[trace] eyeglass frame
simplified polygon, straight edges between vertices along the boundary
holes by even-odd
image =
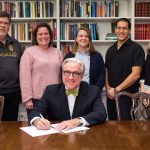
[[[116,30],[120,30],[118,31],[123,30],[124,31],[129,30],[128,27],[116,27]]]
[[[73,78],[77,78],[82,74],[78,72],[63,71],[63,73],[66,77],[70,77],[71,74]]]

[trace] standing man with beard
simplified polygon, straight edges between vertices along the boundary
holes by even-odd
[[[4,96],[5,100],[4,105],[2,117],[2,121],[16,121],[18,117],[18,113],[19,103],[21,99],[20,89],[19,82],[19,68],[20,58],[22,54],[22,48],[18,41],[15,39],[9,36],[8,33],[11,21],[11,17],[10,16],[7,12],[3,11],[1,12],[0,13],[0,95]]]
[[[118,41],[113,45],[109,48],[106,54],[106,84],[107,100],[107,104],[108,116],[109,120],[115,120],[117,119],[116,108],[114,97],[116,93],[122,91],[126,91],[132,93],[134,93],[138,91],[139,87],[139,81],[142,70],[142,68],[144,65],[144,58],[145,60],[144,52],[143,48],[140,45],[133,41],[129,38],[129,34],[131,29],[131,24],[129,20],[125,18],[119,18],[121,19],[117,20],[116,25],[115,32],[118,38]],[[131,100],[126,97],[122,96],[120,99],[120,103],[121,119],[125,120],[129,120],[131,119],[130,114],[131,104],[132,106]]]

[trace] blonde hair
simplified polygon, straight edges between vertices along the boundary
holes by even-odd
[[[87,32],[89,40],[89,52],[90,54],[95,51],[94,45],[92,43],[91,35],[89,29],[84,27],[80,27],[77,32],[76,35],[75,39],[76,39],[78,34],[80,30],[83,30]],[[78,42],[77,44],[76,40],[72,47],[72,53],[74,53],[74,55],[77,51],[78,47]]]

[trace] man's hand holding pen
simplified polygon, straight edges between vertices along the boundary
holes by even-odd
[[[41,118],[37,118],[33,123],[37,128],[38,129],[43,130],[47,130],[51,128],[50,125],[51,124],[50,121],[46,120],[48,119]]]

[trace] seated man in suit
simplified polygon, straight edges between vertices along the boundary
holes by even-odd
[[[68,130],[68,129],[76,127],[80,125],[87,126],[102,123],[106,120],[106,111],[101,99],[99,86],[98,87],[94,85],[90,85],[85,82],[81,81],[84,73],[85,67],[82,61],[78,60],[75,58],[67,58],[62,64],[62,81],[64,81],[60,84],[51,85],[47,86],[42,98],[37,105],[31,112],[29,115],[29,121],[30,123],[35,125],[38,129],[49,129],[50,127],[50,121],[41,117],[41,114],[47,114],[49,120],[58,121],[62,121],[56,128],[57,130],[61,130],[63,129]]]

